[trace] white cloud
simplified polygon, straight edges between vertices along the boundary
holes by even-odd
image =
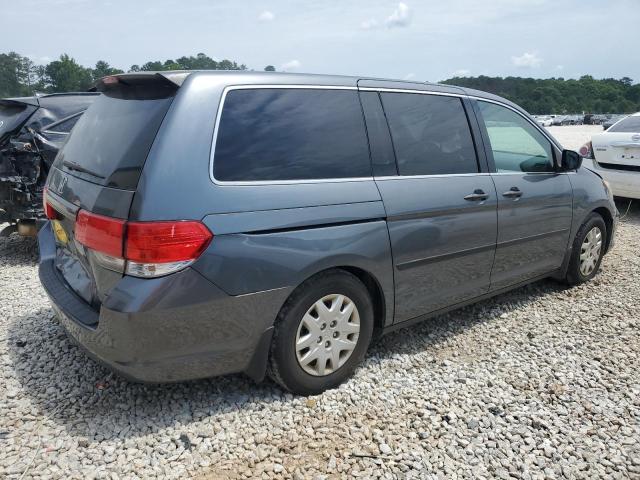
[[[281,65],[281,66],[280,70],[285,72],[298,70],[301,66],[301,62],[298,60],[294,59]]]
[[[530,53],[526,52],[519,56],[512,56],[511,60],[514,66],[525,68],[535,68],[540,66],[543,60],[535,53]]]
[[[400,2],[396,8],[390,16],[385,20],[385,24],[388,28],[399,27],[406,27],[410,24],[411,20],[411,12],[407,4]]]
[[[265,10],[258,16],[259,21],[264,22],[269,22],[274,20],[275,19],[275,15],[271,11]]]
[[[415,74],[413,73],[408,73],[408,74],[404,76],[403,80],[411,80],[415,78]]]
[[[375,29],[379,25],[377,20],[373,18],[372,18],[362,21],[360,27],[365,30]]]
[[[464,77],[470,75],[470,70],[466,69],[459,69],[455,71],[454,70],[453,75],[455,77]]]
[[[38,56],[31,54],[27,54],[26,56],[33,62],[36,64],[40,64],[41,65],[49,63],[52,61],[51,57],[47,56]]]
[[[554,68],[559,71],[564,70],[564,65],[558,65]]]

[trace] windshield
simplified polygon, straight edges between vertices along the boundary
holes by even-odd
[[[92,182],[117,188],[132,190],[136,188],[146,158],[162,121],[173,99],[173,95],[165,91],[155,94],[151,91],[138,92],[131,88],[131,91],[106,93],[97,98],[93,105],[87,109],[75,126],[72,134],[58,156],[56,165],[72,174]]]
[[[630,116],[622,120],[608,129],[609,132],[639,133],[640,133],[640,115],[635,116]]]

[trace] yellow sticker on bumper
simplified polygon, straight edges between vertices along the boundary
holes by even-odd
[[[66,233],[60,222],[57,220],[52,220],[52,226],[56,240],[63,245],[66,245],[68,242],[68,238]]]

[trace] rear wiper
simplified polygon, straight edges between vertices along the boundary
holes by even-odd
[[[61,163],[71,170],[74,170],[83,173],[88,174],[97,178],[104,179],[105,177],[97,174],[94,172],[76,163],[65,160]]]

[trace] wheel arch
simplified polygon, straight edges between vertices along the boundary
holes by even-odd
[[[589,213],[596,213],[600,215],[604,220],[607,231],[606,239],[605,252],[608,252],[609,248],[611,244],[614,221],[612,213],[607,208],[603,207],[598,207],[593,210]]]

